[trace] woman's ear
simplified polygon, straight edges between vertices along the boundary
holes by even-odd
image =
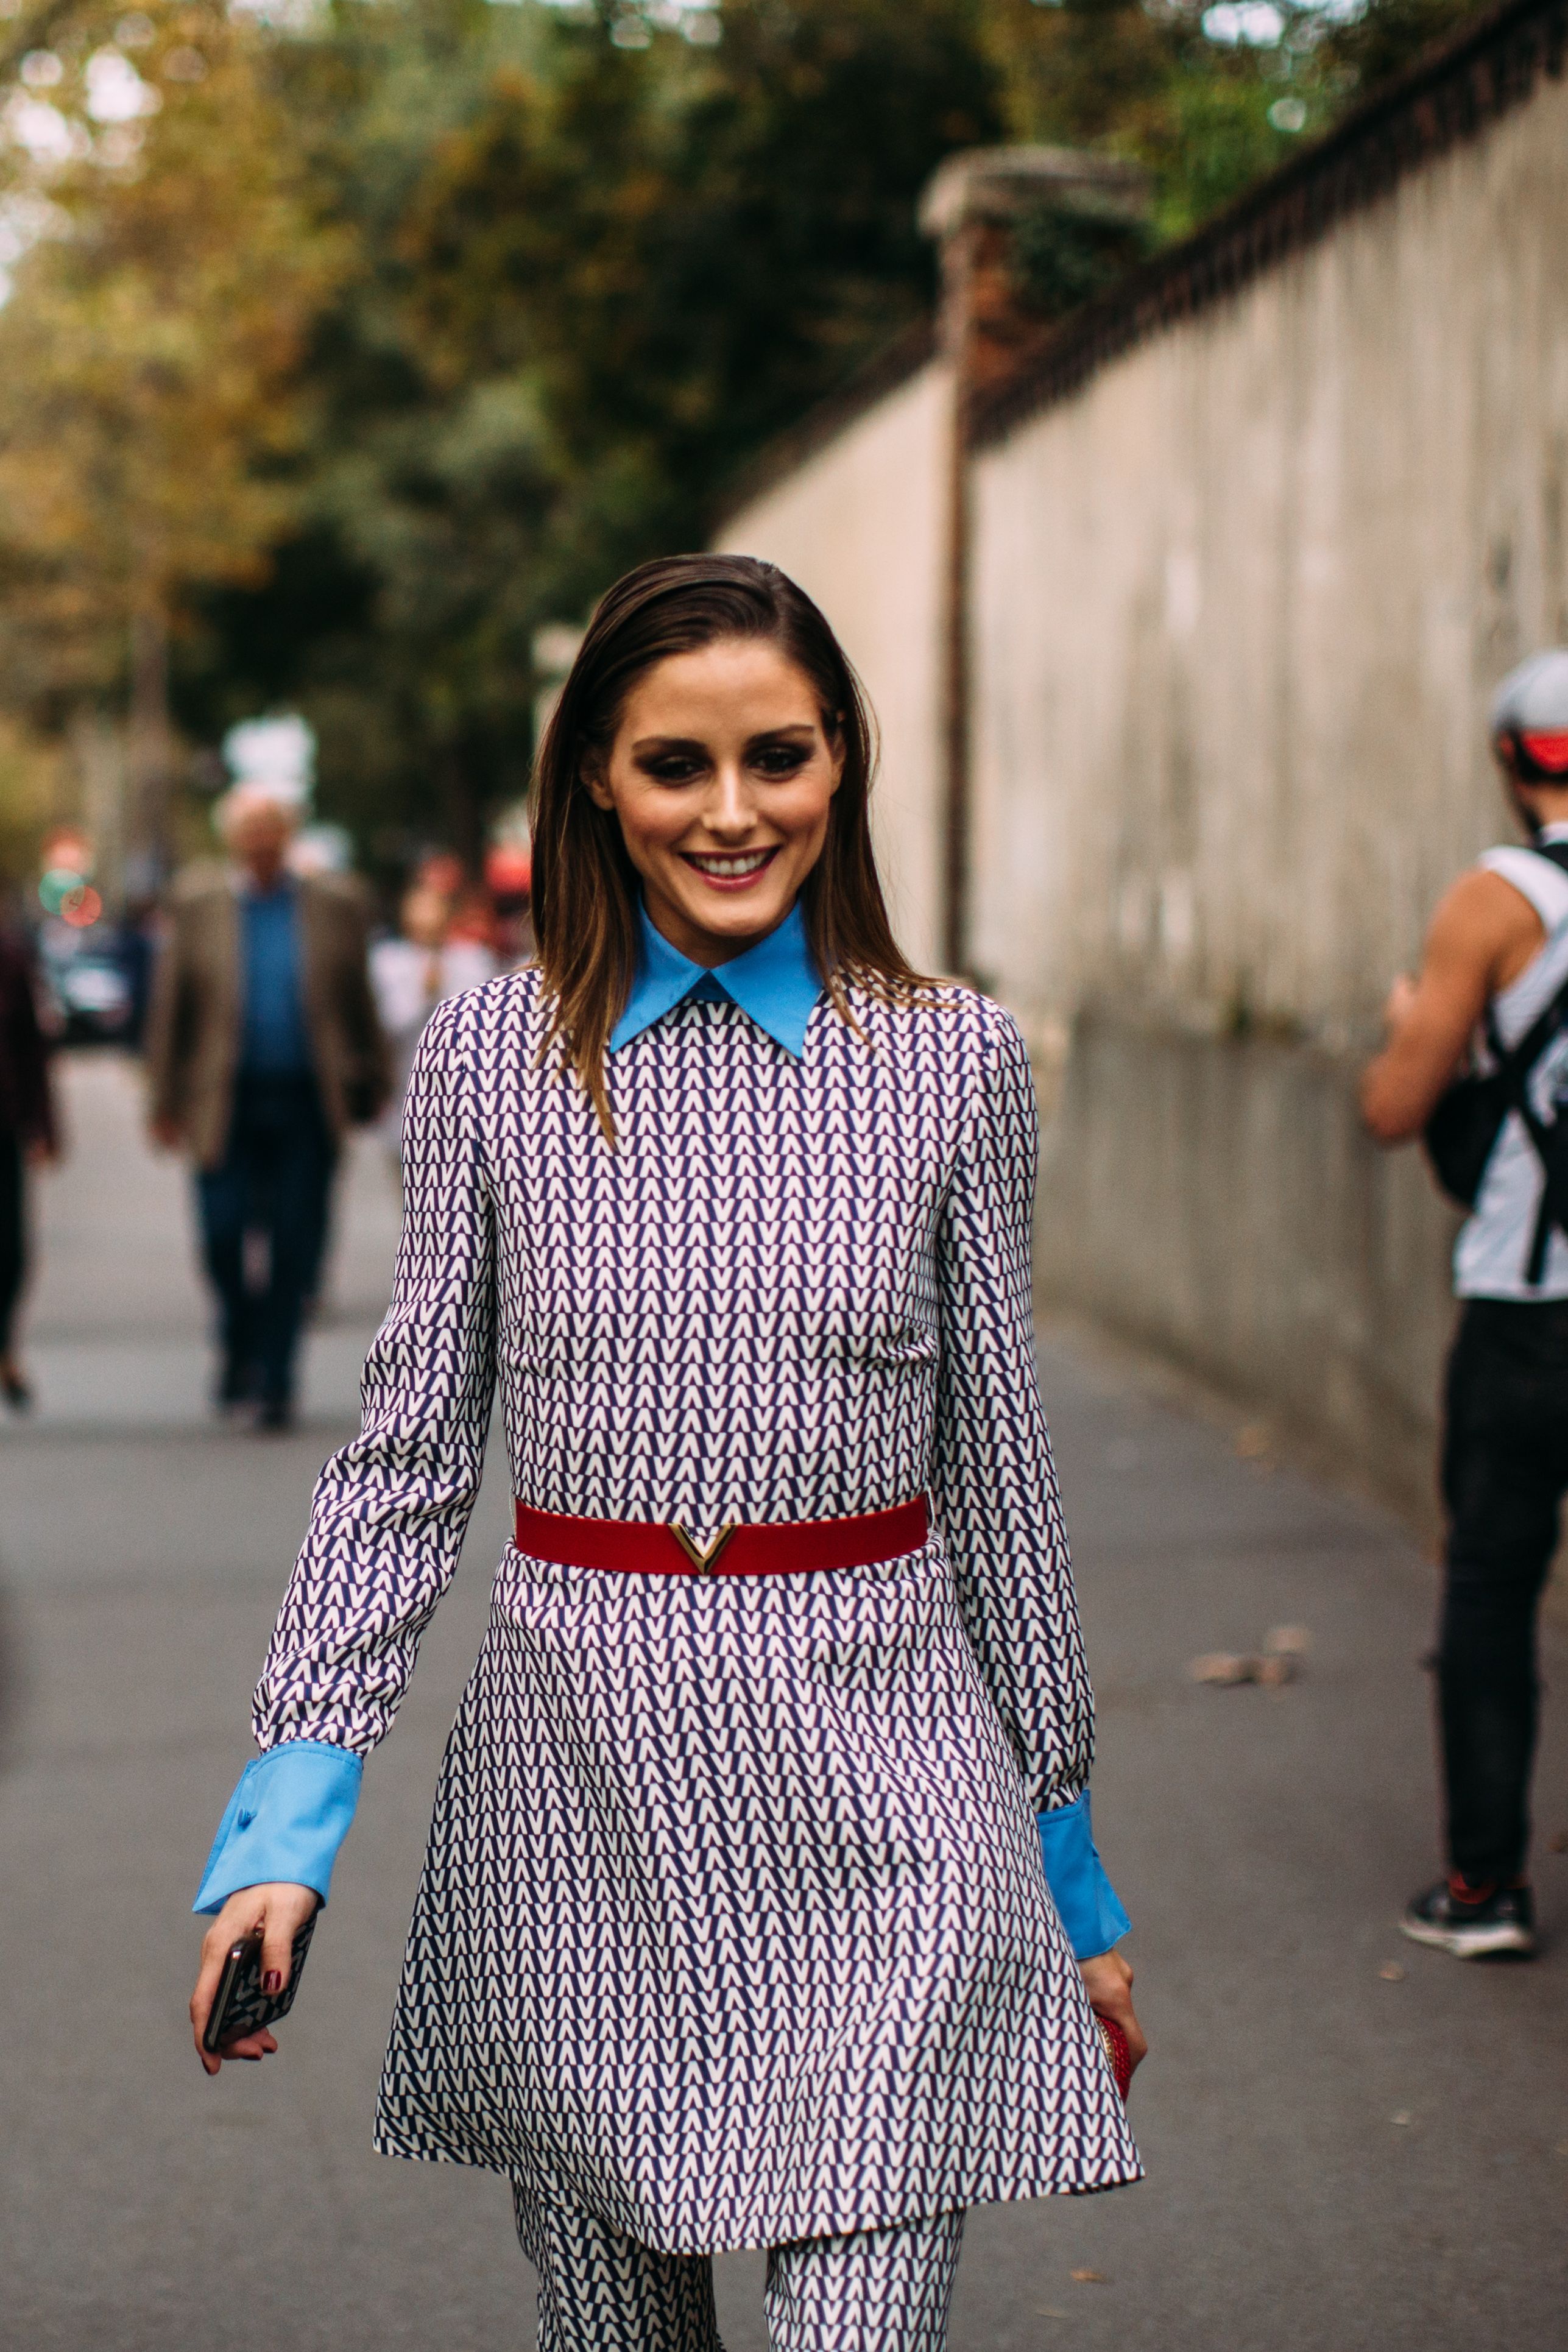
[[[846,760],[847,749],[844,728],[843,712],[836,713],[826,730],[833,769],[833,778],[829,792],[836,794],[842,781]]]
[[[613,813],[615,806],[614,797],[607,779],[596,762],[584,761],[579,771],[581,783],[595,804],[604,811]]]

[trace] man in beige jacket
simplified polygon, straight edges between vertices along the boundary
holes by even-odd
[[[153,987],[146,1039],[153,1137],[165,1148],[185,1147],[194,1161],[205,1264],[219,1302],[222,1363],[217,1396],[224,1410],[255,1404],[260,1428],[285,1429],[292,1419],[295,1362],[302,1313],[319,1276],[333,1164],[347,1129],[374,1119],[389,1091],[387,1057],[367,977],[367,915],[359,885],[342,877],[295,878],[287,866],[294,818],[288,803],[261,786],[237,786],[219,809],[229,864],[200,864],[179,877],[170,897],[170,927]]]

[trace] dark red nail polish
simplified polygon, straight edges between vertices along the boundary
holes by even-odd
[[[282,1978],[280,1972],[275,1969],[267,1971],[263,1977],[262,1989],[265,1994],[270,1997],[279,1992],[282,1987]]]

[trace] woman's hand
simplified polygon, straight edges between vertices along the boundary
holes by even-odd
[[[1080,1972],[1092,2010],[1116,2024],[1126,2037],[1133,2071],[1147,2054],[1148,2044],[1135,2015],[1130,1994],[1135,1975],[1130,1963],[1115,1949],[1080,1962]]]
[[[259,1931],[262,1937],[261,1963],[263,1990],[270,1996],[286,1989],[289,1977],[293,1938],[319,1907],[320,1898],[315,1890],[294,1883],[275,1883],[243,1889],[229,1897],[204,1937],[200,1969],[189,2007],[197,2056],[208,2075],[217,2074],[224,2059],[258,2060],[277,2051],[276,2038],[266,2028],[237,2039],[214,2056],[203,2047],[203,2037],[229,1950],[237,1943]]]

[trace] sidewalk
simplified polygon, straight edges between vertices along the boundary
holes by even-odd
[[[192,1271],[183,1177],[142,1150],[129,1074],[87,1058],[68,1073],[74,1161],[45,1188],[45,1268],[31,1317],[39,1414],[0,1431],[0,1601],[16,1675],[0,1775],[0,1958],[7,2029],[0,2040],[0,2342],[10,2352],[514,2352],[533,2343],[531,2282],[513,2246],[505,2186],[488,2177],[379,2160],[368,2150],[370,2108],[441,1746],[480,1633],[507,1510],[505,1466],[493,1457],[461,1575],[432,1629],[409,1704],[374,1767],[301,2003],[269,2065],[201,2077],[183,2017],[197,1934],[187,1906],[214,1823],[247,1752],[247,1696],[321,1458],[353,1427],[356,1364],[384,1297],[396,1219],[384,1169],[367,1148],[346,1184],[328,1327],[312,1339],[304,1428],[281,1441],[220,1433],[206,1421],[203,1302]],[[1133,1919],[1141,2009],[1155,2048],[1132,2106],[1151,2179],[1116,2197],[984,2210],[973,2217],[954,2313],[953,2352],[1453,2352],[1563,2341],[1568,2182],[1568,1857],[1546,1847],[1568,1824],[1565,1645],[1553,1633],[1536,1875],[1549,1949],[1535,1968],[1465,1969],[1403,1943],[1393,1919],[1434,1864],[1426,1682],[1432,1574],[1398,1528],[1316,1485],[1257,1465],[1083,1350],[1047,1338],[1041,1354],[1101,1713],[1096,1829]],[[1305,1678],[1282,1691],[1204,1689],[1186,1677],[1194,1653],[1249,1648],[1283,1622],[1312,1631]],[[761,2352],[759,2256],[719,2265],[728,2352]]]

